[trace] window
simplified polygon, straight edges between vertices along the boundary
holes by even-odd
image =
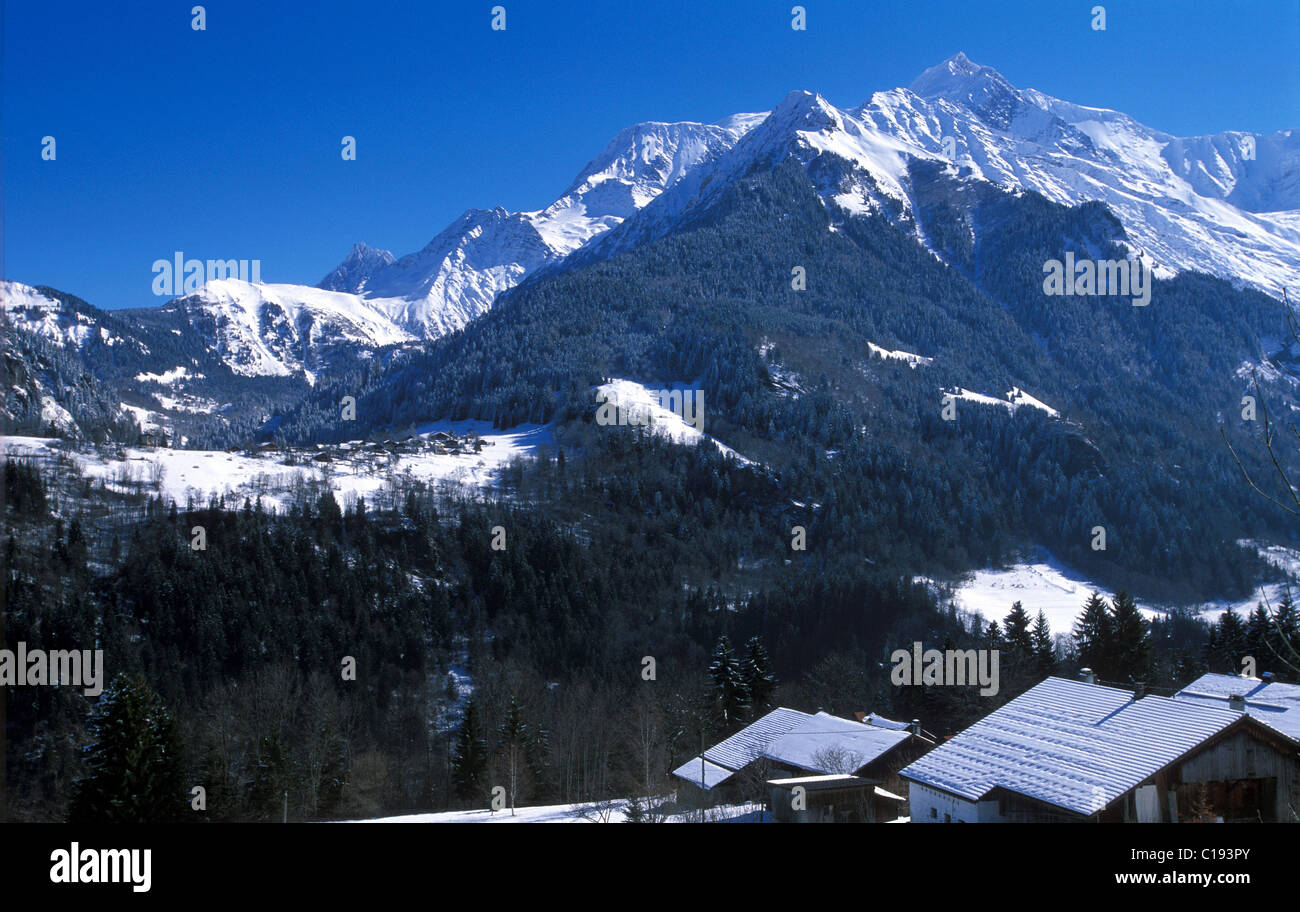
[[[931,819],[937,819],[937,808],[931,807],[930,810],[930,815]]]
[[[944,823],[952,823],[951,815],[945,812],[944,817]]]

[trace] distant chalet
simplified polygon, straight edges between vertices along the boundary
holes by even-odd
[[[887,787],[903,791],[896,770],[934,744],[914,726],[891,721],[874,714],[861,714],[860,722],[820,712],[812,714],[779,707],[672,771],[678,781],[677,802],[682,810],[762,798],[779,822],[873,822],[897,819],[904,799]],[[801,808],[795,809],[793,788],[802,786]]]

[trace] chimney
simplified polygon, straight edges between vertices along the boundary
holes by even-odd
[[[1096,676],[1092,669],[1088,668],[1082,668],[1080,674],[1081,680],[1082,680],[1090,684],[1096,684]]]
[[[1229,708],[1234,711],[1243,712],[1245,711],[1245,697],[1239,694],[1231,694],[1228,699]]]
[[[919,736],[921,732],[921,727],[918,719],[912,719],[910,726],[911,734]]]
[[[1265,672],[1260,675],[1260,679],[1267,685],[1273,683],[1274,679],[1274,674],[1271,672]]]
[[[1143,698],[1145,694],[1145,686],[1144,682],[1139,681],[1135,683],[1135,687],[1133,699],[1135,700],[1139,700]]]

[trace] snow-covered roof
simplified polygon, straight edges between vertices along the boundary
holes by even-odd
[[[711,789],[730,778],[735,772],[708,761],[697,756],[673,771],[673,775],[679,778],[690,782],[705,789]]]
[[[861,768],[908,738],[907,732],[867,725],[820,712],[813,716],[807,717],[785,734],[771,742],[763,753],[764,758],[817,773],[837,773],[845,770],[826,769],[833,754],[839,761],[847,761],[854,770]]]
[[[1294,739],[1300,739],[1300,685],[1266,681],[1259,679],[1212,673],[1203,676],[1175,695],[1175,699],[1186,700],[1226,708],[1229,696],[1240,695],[1245,699],[1245,713]]]
[[[902,777],[975,801],[999,787],[1085,815],[1095,813],[1170,763],[1239,720],[1240,714],[1201,701],[1150,696],[1137,700],[1129,691],[1050,677],[901,770]]]
[[[760,757],[771,742],[805,720],[811,718],[808,714],[788,708],[777,708],[703,753],[706,759],[730,770],[738,770]]]
[[[866,724],[877,727],[881,727],[898,731],[905,731],[909,729],[908,723],[891,720],[877,714],[873,712],[865,716],[862,721]]]

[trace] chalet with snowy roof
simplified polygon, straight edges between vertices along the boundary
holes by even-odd
[[[1264,673],[1258,678],[1218,674],[1206,674],[1176,694],[1174,698],[1189,700],[1245,713],[1294,739],[1300,740],[1300,685],[1277,682],[1272,674]]]
[[[911,822],[1083,822],[1300,821],[1300,741],[1247,714],[1211,700],[1146,696],[1121,689],[1052,677],[1035,686],[903,769],[900,776],[908,783]]]
[[[673,771],[678,783],[678,804],[696,806],[754,799],[761,795],[779,803],[783,786],[773,792],[772,781],[806,777],[840,777],[835,789],[820,780],[807,786],[820,793],[816,819],[895,819],[903,804],[896,772],[934,743],[909,726],[874,716],[855,721],[820,712],[813,714],[779,707]],[[850,792],[852,809],[845,803]],[[891,791],[881,785],[895,785]],[[868,722],[868,718],[888,725]]]

